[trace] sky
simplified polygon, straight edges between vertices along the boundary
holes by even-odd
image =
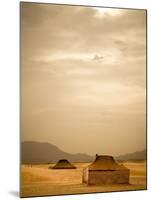
[[[55,145],[61,149],[69,153],[106,154],[115,156],[142,150],[146,148],[146,14],[145,10],[136,10],[90,7],[44,4],[21,3],[21,141],[32,141],[47,142]]]

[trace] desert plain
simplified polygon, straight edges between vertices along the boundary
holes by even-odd
[[[78,194],[87,193],[110,192],[119,191],[142,190],[147,189],[146,170],[146,161],[126,161],[121,163],[130,169],[130,179],[129,184],[103,185],[88,186],[87,184],[83,184],[82,181],[83,169],[91,163],[73,163],[78,168],[74,169],[47,169],[52,166],[53,168],[54,164],[39,164],[25,165],[21,165],[21,197],[43,196],[52,195]]]

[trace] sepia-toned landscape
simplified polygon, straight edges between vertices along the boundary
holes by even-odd
[[[76,6],[53,4],[33,3],[21,2],[20,7],[21,35],[21,160],[20,175],[21,179],[20,196],[24,197],[90,193],[119,191],[142,190],[147,189],[147,157],[146,134],[146,17],[146,10],[142,9],[130,9],[108,8],[88,6]]]
[[[41,196],[50,195],[73,194],[83,193],[102,192],[117,191],[142,190],[147,189],[146,164],[146,151],[136,152],[129,154],[117,157],[116,162],[130,170],[129,182],[125,184],[102,184],[90,185],[83,182],[84,169],[86,169],[92,163],[96,156],[91,156],[79,154],[71,154],[61,151],[60,149],[53,145],[47,143],[27,142],[23,142],[22,145],[22,160],[21,171],[21,197]],[[72,165],[60,164],[60,166],[57,170],[56,163],[49,163],[50,158],[55,161],[57,157],[61,158],[65,157],[71,160],[82,159],[86,161],[84,162],[72,162]],[[46,155],[46,149],[49,156],[42,161],[43,157],[42,155]],[[41,153],[36,153],[40,149]],[[37,164],[40,162],[45,162],[41,164]],[[88,162],[85,160],[93,160]],[[125,158],[130,160],[124,160]],[[50,153],[53,152],[53,155]],[[69,169],[67,168],[72,167]]]
[[[90,164],[88,163],[74,163],[77,168],[77,169],[64,170],[64,169],[57,171],[57,172],[52,169],[47,169],[50,165],[50,164],[37,165],[22,165],[21,170],[22,178],[21,176],[22,181],[22,185],[21,194],[22,197],[39,196],[51,195],[72,194],[84,193],[101,192],[121,191],[132,190],[143,190],[147,188],[146,183],[146,163],[145,161],[139,162],[133,162],[129,161],[131,162],[124,162],[124,165],[128,167],[130,170],[130,184],[119,185],[113,184],[115,185],[103,185],[89,186],[85,184],[82,184],[82,178],[83,168],[84,168]],[[55,164],[51,164],[52,166]]]

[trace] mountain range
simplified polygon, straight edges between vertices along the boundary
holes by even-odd
[[[131,153],[123,155],[117,157],[118,160],[146,160],[147,158],[147,152],[145,148],[144,150],[140,151],[138,151]]]
[[[38,142],[26,141],[27,142],[22,142],[21,147],[21,158],[22,164],[35,163],[47,163],[56,162],[60,159],[67,159],[72,162],[81,162],[81,161],[85,162],[89,162],[93,160],[93,157],[86,154],[80,154],[82,153],[74,154],[67,153],[61,150],[56,146],[49,143],[42,143]]]
[[[52,163],[56,162],[60,159],[67,159],[72,162],[91,162],[94,160],[94,156],[92,156],[85,154],[80,153],[74,154],[68,153],[63,151],[56,146],[49,143],[44,143],[32,141],[26,141],[21,143],[21,163],[23,164],[25,164]],[[145,160],[146,158],[146,150],[143,150],[143,151],[131,153],[132,154],[127,154],[116,157],[117,160]]]

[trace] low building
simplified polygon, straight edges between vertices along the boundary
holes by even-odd
[[[130,170],[123,165],[118,164],[114,159],[112,156],[102,155],[103,156],[96,155],[96,157],[95,161],[86,168],[84,169],[83,174],[83,183],[85,183],[89,185],[108,184],[128,184],[129,182],[129,178]]]
[[[65,159],[62,159],[58,161],[57,164],[54,167],[52,167],[52,169],[76,169],[76,167],[67,160]],[[51,167],[50,168],[51,168]]]

